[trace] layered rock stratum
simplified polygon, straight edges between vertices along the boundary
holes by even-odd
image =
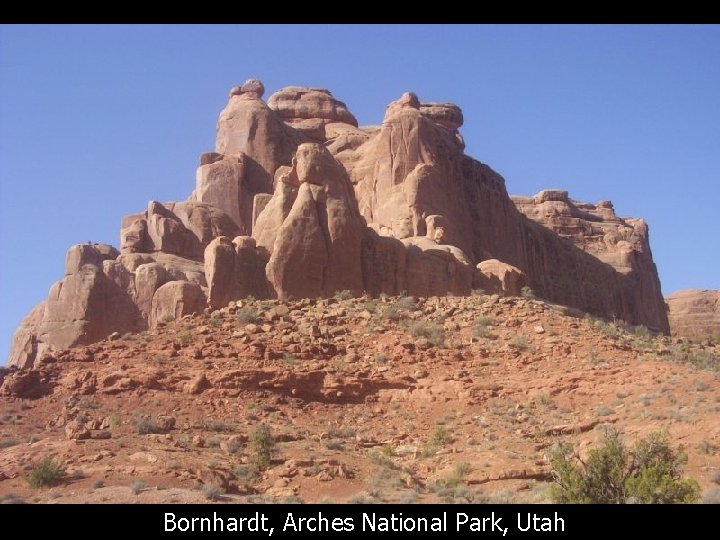
[[[617,217],[610,202],[588,204],[572,200],[564,190],[545,190],[532,197],[509,197],[502,177],[486,165],[466,155],[460,129],[464,120],[459,106],[447,103],[423,103],[411,92],[388,104],[382,125],[361,127],[346,105],[323,88],[284,87],[264,101],[263,83],[252,79],[232,89],[218,121],[215,150],[201,155],[194,190],[185,202],[150,202],[145,210],[122,220],[120,250],[101,244],[75,245],[68,252],[65,276],[51,288],[48,299],[30,312],[16,331],[8,364],[31,368],[45,352],[94,343],[114,333],[138,332],[169,320],[248,296],[286,300],[330,296],[338,292],[420,296],[469,295],[476,287],[511,295],[528,286],[536,296],[610,319],[619,319],[666,334],[670,328],[649,243],[648,227],[642,219]]]
[[[720,290],[685,289],[674,293],[665,298],[669,309],[669,319],[673,335],[697,338],[720,337]]]

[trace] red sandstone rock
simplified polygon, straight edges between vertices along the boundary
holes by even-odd
[[[183,281],[170,281],[161,286],[155,293],[153,297],[149,322],[151,327],[155,327],[159,322],[163,322],[166,319],[176,319],[185,315],[202,312],[206,304],[205,296],[201,288],[196,284]]]
[[[8,361],[8,366],[15,366],[21,368],[28,368],[33,367],[35,359],[37,355],[39,342],[38,341],[37,331],[44,315],[46,305],[45,300],[36,305],[21,322],[14,334],[10,354]]]
[[[257,248],[255,240],[250,237],[239,236],[232,241],[226,237],[219,237],[209,244],[205,251],[205,274],[208,285],[208,302],[211,307],[217,308],[226,306],[230,301],[252,296],[256,298],[267,298],[270,290],[265,275],[265,267],[268,257],[264,250]]]
[[[322,145],[306,143],[300,146],[293,160],[293,166],[288,182],[299,185],[296,197],[288,214],[278,231],[266,272],[269,280],[280,298],[314,297],[320,295],[331,295],[338,291],[349,290],[358,293],[362,291],[362,277],[360,263],[362,237],[365,229],[354,199],[351,185],[344,170]],[[263,214],[276,206],[271,199]],[[257,219],[259,226],[262,215]]]
[[[291,86],[280,89],[268,99],[268,106],[277,113],[279,117],[292,124],[298,121],[313,119],[321,119],[323,123],[338,122],[348,124],[357,127],[357,121],[347,108],[345,104],[335,99],[327,89]]]
[[[97,341],[112,333],[139,330],[169,315],[180,316],[205,308],[205,292],[212,308],[246,296],[315,297],[340,291],[422,295],[467,294],[479,283],[489,289],[517,295],[521,274],[537,296],[610,318],[618,318],[664,332],[670,329],[650,248],[648,229],[643,220],[617,217],[609,200],[592,205],[571,200],[564,190],[546,190],[533,197],[508,197],[503,178],[487,166],[463,154],[464,142],[458,131],[464,122],[461,108],[449,103],[423,103],[410,92],[388,105],[382,126],[360,127],[345,105],[323,89],[292,87],[281,89],[264,104],[262,82],[252,79],[231,90],[229,100],[218,121],[216,151],[201,155],[195,189],[188,201],[173,203],[150,202],[146,211],[123,218],[120,250],[100,244],[75,246],[68,252],[65,277],[52,287],[48,300],[23,320],[14,337],[10,364],[29,367],[43,351]]]
[[[720,336],[720,290],[711,290],[688,289],[675,292],[665,298],[669,309],[670,328],[673,335],[689,337],[703,337]]]
[[[490,292],[503,294],[513,296],[520,296],[523,288],[527,285],[526,277],[522,271],[515,267],[494,259],[490,259],[482,262],[477,265],[478,273],[476,276],[476,288],[481,288]]]

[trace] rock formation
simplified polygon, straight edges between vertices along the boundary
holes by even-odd
[[[146,210],[123,218],[119,251],[100,244],[73,246],[68,253],[66,276],[52,287],[48,299],[25,318],[15,334],[9,364],[30,367],[46,350],[96,342],[114,332],[132,332],[248,296],[283,299],[332,295],[345,289],[353,294],[468,295],[474,287],[505,294],[518,294],[527,285],[539,296],[593,313],[668,333],[668,322],[644,220],[616,217],[611,203],[586,204],[571,200],[566,191],[546,190],[533,197],[508,197],[503,178],[487,166],[464,154],[464,141],[459,131],[464,121],[460,108],[450,103],[424,103],[411,92],[390,103],[380,126],[361,127],[346,105],[322,88],[286,87],[263,101],[264,84],[252,79],[231,90],[228,103],[218,119],[215,151],[201,154],[194,190],[186,202],[150,202]]]
[[[710,290],[688,289],[676,292],[666,297],[669,313],[670,328],[673,335],[696,338],[720,337],[720,290]]]

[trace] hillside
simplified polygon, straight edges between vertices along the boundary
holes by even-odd
[[[583,455],[610,426],[621,431],[629,443],[656,430],[666,430],[674,446],[682,445],[689,456],[685,472],[709,491],[720,479],[720,345],[652,335],[643,328],[633,330],[535,299],[481,294],[467,296],[354,298],[342,293],[335,298],[288,301],[247,299],[196,315],[163,318],[156,327],[136,334],[112,335],[96,344],[44,353],[33,368],[0,370],[0,498],[42,502],[197,502],[217,497],[222,500],[383,501],[548,501],[548,451],[555,441],[569,441]],[[52,456],[68,473],[57,486],[34,490],[27,482],[36,462]],[[260,458],[272,440],[275,449],[268,464]]]

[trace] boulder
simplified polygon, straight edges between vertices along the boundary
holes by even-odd
[[[183,281],[170,281],[158,288],[153,297],[149,323],[151,327],[155,327],[161,322],[165,322],[166,319],[178,319],[186,315],[201,313],[206,305],[206,298],[200,286],[194,283]]]
[[[165,283],[167,273],[164,266],[156,262],[152,262],[138,266],[135,272],[135,291],[136,289],[135,302],[147,324],[149,320],[152,307],[153,298],[158,288]]]
[[[320,88],[310,88],[295,86],[289,86],[279,90],[268,99],[268,107],[275,111],[279,117],[293,125],[305,120],[318,119],[324,124],[336,122],[358,126],[357,120],[350,112],[345,104],[333,97],[330,91]]]
[[[525,275],[520,269],[496,259],[489,259],[478,264],[473,287],[491,293],[512,296],[521,296],[523,288],[527,286],[527,280]]]

